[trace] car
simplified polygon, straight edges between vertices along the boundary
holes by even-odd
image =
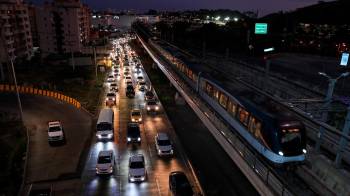
[[[62,125],[61,125],[60,121],[52,121],[48,122],[48,140],[49,144],[51,144],[55,142],[63,142],[65,141],[65,137]]]
[[[129,67],[124,67],[124,71],[126,72],[130,72],[130,71]]]
[[[138,123],[134,123],[130,122],[132,123],[128,123],[127,128],[127,143],[133,142],[132,143],[136,142],[139,143],[141,142],[141,137],[139,124]]]
[[[147,100],[146,103],[146,109],[147,113],[152,112],[153,112],[157,113],[160,109],[160,107],[157,101],[153,99],[149,100]]]
[[[140,109],[133,109],[132,111],[131,109],[130,116],[132,122],[136,122],[141,123],[142,121],[142,113]]]
[[[157,135],[155,137],[155,143],[156,149],[158,156],[172,156],[173,154],[173,148],[169,138],[167,134],[165,133],[157,133]]]
[[[144,81],[140,81],[139,83],[138,81],[138,86],[140,91],[145,91],[146,89],[146,82]]]
[[[108,84],[109,83],[116,82],[116,80],[114,76],[113,75],[109,75],[107,79]]]
[[[99,175],[108,174],[112,174],[114,170],[115,164],[115,159],[114,154],[112,150],[103,150],[105,151],[100,151],[98,154],[97,162],[96,167],[96,174]]]
[[[111,83],[110,86],[110,88],[109,88],[111,92],[118,92],[118,87],[117,83]]]
[[[146,91],[146,92],[144,96],[145,100],[148,101],[146,100],[151,100],[155,99],[155,96],[153,92],[151,91],[153,90],[150,90]]]
[[[142,182],[146,180],[147,176],[147,172],[145,166],[145,160],[143,155],[142,154],[138,154],[136,155],[132,155],[129,159],[129,172],[128,177],[130,182]]]
[[[131,85],[127,85],[126,90],[126,96],[130,98],[131,98],[135,97],[135,91],[133,86]]]
[[[125,80],[132,80],[131,76],[129,75],[127,76],[125,76]]]
[[[126,83],[127,86],[133,86],[133,82],[131,80],[127,80]]]
[[[116,103],[116,94],[113,92],[109,92],[108,94],[107,92],[106,99],[106,105],[115,105]]]
[[[115,78],[119,79],[120,77],[120,73],[115,73],[113,74]]]
[[[130,76],[130,72],[128,71],[124,71],[124,77]]]
[[[137,81],[144,81],[144,80],[143,76],[138,76],[137,79]]]
[[[178,171],[174,171],[169,174],[169,188],[173,196],[193,196],[194,193],[193,192],[191,184],[190,185],[189,181],[184,172]]]

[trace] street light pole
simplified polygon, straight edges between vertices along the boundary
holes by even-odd
[[[16,76],[14,67],[13,62],[13,60],[10,56],[10,61],[12,72],[13,77],[15,85],[16,93],[17,97],[18,105],[20,112],[20,118],[23,125],[24,125],[23,116],[23,112],[20,98],[19,93],[18,87],[17,84]]]
[[[337,80],[343,77],[345,77],[349,75],[349,72],[346,72],[342,74],[336,78],[332,78],[330,77],[326,74],[322,72],[319,72],[319,75],[326,77],[328,80],[329,81],[328,88],[325,100],[325,104],[322,107],[322,108],[327,111],[322,112],[322,122],[326,122],[328,118],[328,111],[332,98],[336,82],[337,82]],[[316,153],[320,151],[320,147],[322,142],[325,130],[326,129],[322,126],[320,126],[320,128],[318,138],[315,149]]]

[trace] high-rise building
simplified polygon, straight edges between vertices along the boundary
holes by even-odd
[[[46,3],[41,7],[36,7],[36,22],[38,31],[39,45],[42,52],[44,56],[51,53],[58,53],[81,52],[85,44],[89,43],[89,37],[90,29],[91,21],[90,23],[91,18],[90,14],[91,12],[89,8],[78,0],[55,0],[51,3]]]
[[[0,0],[0,63],[8,62],[9,58],[23,59],[27,59],[31,58],[33,52],[32,35],[31,37],[30,23],[28,13],[28,6],[21,1],[23,0]]]

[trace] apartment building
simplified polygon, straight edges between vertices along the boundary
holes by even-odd
[[[89,38],[91,21],[91,12],[89,8],[78,0],[55,0],[51,3],[46,3],[40,7],[36,7],[36,21],[39,44],[41,51],[44,56],[52,53],[61,54],[73,52],[82,52],[85,45],[89,42]]]
[[[22,0],[0,0],[0,63],[8,62],[9,58],[16,59],[16,60],[23,59],[30,59],[33,53],[33,48],[29,17],[28,14],[28,5],[24,4]]]

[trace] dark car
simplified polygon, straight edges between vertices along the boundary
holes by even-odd
[[[133,142],[133,143],[135,142],[140,143],[141,141],[140,128],[138,123],[128,123],[127,128],[127,143]]]
[[[131,98],[135,97],[135,93],[134,88],[132,85],[128,85],[126,88],[126,96],[130,98]]]
[[[186,176],[183,172],[179,171],[174,171],[176,172],[171,172],[169,176],[169,188],[173,195],[176,196],[193,196],[193,192],[192,187],[188,180]]]
[[[154,93],[150,90],[146,92],[144,96],[146,101],[149,100],[151,100],[155,98],[155,97]]]

